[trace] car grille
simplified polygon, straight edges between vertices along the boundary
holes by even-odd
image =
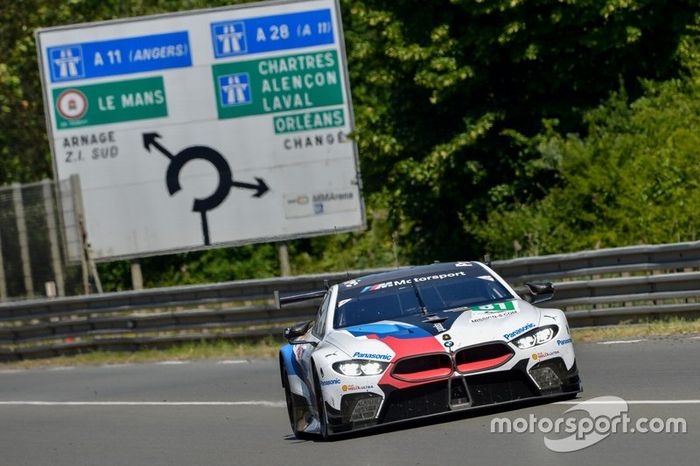
[[[439,353],[435,354],[430,354],[407,358],[398,361],[395,365],[391,375],[397,379],[410,382],[419,382],[448,377],[453,371],[452,361],[449,355],[444,353]]]
[[[506,344],[496,342],[473,346],[462,349],[455,354],[455,366],[457,371],[463,374],[490,369],[500,366],[512,358],[514,354],[513,350]]]
[[[424,416],[444,412],[448,410],[448,381],[444,380],[405,389],[393,391],[388,397],[381,422],[387,422]]]
[[[507,371],[467,376],[460,376],[447,380],[442,380],[402,389],[393,390],[388,394],[380,415],[380,422],[388,422],[414,418],[451,411],[451,410],[495,404],[518,400],[537,396],[538,390],[523,371],[526,361],[524,361],[523,367]]]
[[[537,396],[536,389],[524,373],[520,370],[510,370],[508,371],[491,373],[480,375],[467,376],[466,381],[472,400],[472,406],[486,405],[507,402]]]

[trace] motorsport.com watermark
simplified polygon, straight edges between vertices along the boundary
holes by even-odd
[[[553,420],[547,417],[538,417],[531,413],[528,417],[508,418],[493,418],[490,427],[491,433],[506,433],[511,434],[538,433],[545,434],[544,443],[547,448],[556,452],[571,452],[580,450],[598,443],[613,434],[687,434],[687,423],[685,418],[651,418],[641,417],[634,419],[628,415],[629,405],[624,399],[614,396],[602,396],[578,403],[566,411],[563,416]]]

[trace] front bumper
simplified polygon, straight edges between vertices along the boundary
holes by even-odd
[[[558,357],[542,361],[527,369],[528,359],[523,359],[508,370],[472,375],[462,375],[456,374],[450,378],[400,389],[389,385],[379,385],[384,393],[384,397],[374,393],[359,393],[343,395],[339,409],[334,409],[327,403],[326,408],[330,430],[334,433],[351,431],[373,426],[478,408],[534,399],[575,394],[582,391],[578,371],[575,363],[568,371],[563,359]]]

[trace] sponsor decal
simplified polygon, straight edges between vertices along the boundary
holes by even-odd
[[[344,392],[348,392],[364,390],[370,390],[374,388],[374,386],[372,385],[362,385],[349,384],[345,385],[341,385],[341,390]]]
[[[436,323],[432,325],[434,326],[434,327],[438,332],[442,332],[446,331],[445,327],[441,324],[443,323]]]
[[[555,351],[551,352],[545,352],[533,353],[531,356],[533,360],[540,360],[544,359],[560,354],[560,352],[558,351]]]
[[[445,347],[450,348],[453,346],[454,346],[454,342],[450,340],[449,340],[444,343],[444,345]]]
[[[562,346],[573,343],[571,338],[567,338],[567,339],[560,340],[556,340],[558,346]]]
[[[451,336],[448,334],[444,334],[443,336],[442,334],[442,339],[446,341],[449,340],[451,340]]]
[[[392,358],[392,356],[387,354],[370,353],[356,352],[353,354],[353,358],[364,359],[377,359],[386,361],[390,361]]]
[[[304,349],[303,349],[302,345],[296,345],[293,347],[293,351],[295,355],[297,360],[301,360],[301,357],[302,359]]]
[[[345,299],[340,301],[337,306],[339,308],[341,307],[352,300],[350,297],[349,299]]]
[[[340,384],[340,379],[330,379],[332,380],[322,381],[320,383],[321,386],[338,385]]]
[[[418,277],[414,277],[405,279],[389,281],[368,286],[362,289],[361,293],[369,292],[397,286],[409,285],[415,283],[420,283],[435,280],[440,280],[462,276],[466,276],[465,272],[461,271],[459,272],[454,272]]]
[[[505,301],[507,302],[502,302],[478,306],[474,306],[470,307],[470,310],[478,312],[490,312],[494,313],[497,312],[510,311],[515,310],[515,306],[514,301]]]
[[[350,288],[359,284],[359,281],[355,279],[351,280],[349,280],[343,283],[343,284],[346,288]]]
[[[535,328],[535,324],[533,323],[529,323],[509,333],[503,335],[503,336],[506,340],[510,340],[514,337],[519,335],[530,329]]]
[[[459,267],[470,267],[473,265],[469,262],[458,262],[454,264],[456,265],[454,266]]]
[[[375,337],[379,339],[383,339],[388,337],[392,337],[398,339],[412,339],[429,337],[437,343],[433,336],[427,331],[419,327],[408,324],[400,324],[396,323],[386,324],[380,324],[364,324],[346,328],[345,330],[355,337]]]
[[[511,311],[506,311],[494,313],[492,312],[484,313],[476,315],[472,314],[471,323],[478,322],[494,319],[498,319],[508,317],[517,314],[516,309]]]

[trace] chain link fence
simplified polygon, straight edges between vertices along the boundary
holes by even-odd
[[[31,298],[78,295],[86,292],[87,274],[83,256],[80,192],[77,176],[57,184],[50,180],[21,185],[17,184],[0,188],[0,301],[6,301]]]

